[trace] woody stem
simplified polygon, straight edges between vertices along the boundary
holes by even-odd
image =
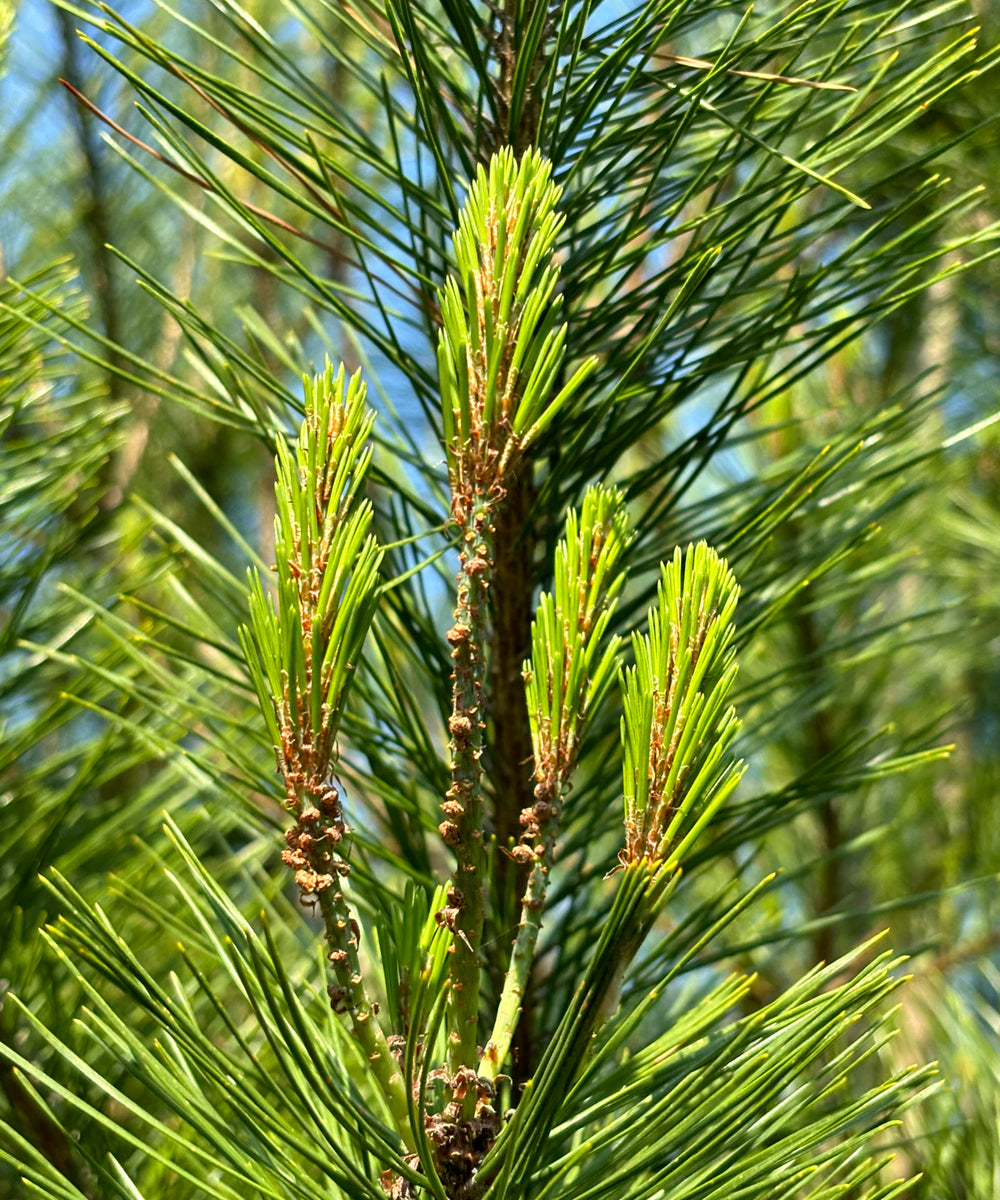
[[[442,810],[446,818],[441,827],[442,836],[455,852],[451,924],[454,935],[449,965],[451,985],[448,1004],[449,1066],[454,1075],[462,1067],[475,1067],[478,1055],[477,1040],[480,979],[480,948],[484,918],[486,879],[486,856],[484,847],[482,770],[484,689],[486,676],[487,594],[493,563],[492,529],[488,504],[477,497],[463,522],[454,625],[447,635],[454,663],[452,705],[450,721],[451,784]],[[476,1097],[469,1094],[463,1104],[472,1116]]]

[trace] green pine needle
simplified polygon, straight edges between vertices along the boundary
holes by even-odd
[[[604,639],[624,580],[620,560],[630,541],[624,497],[618,489],[599,487],[588,489],[579,515],[572,509],[567,517],[566,534],[555,550],[554,591],[542,593],[532,628],[532,657],[523,665],[535,761],[535,779],[567,784],[577,756],[582,729],[588,715],[598,706],[613,681],[621,638]]]
[[[358,374],[348,379],[342,365],[335,375],[329,362],[323,375],[305,383],[306,414],[294,450],[279,442],[277,462],[275,537],[277,597],[267,596],[259,572],[251,574],[250,625],[241,629],[241,640],[255,687],[285,776],[290,803],[302,804],[306,782],[325,780],[330,772],[346,691],[355,671],[377,603],[381,552],[371,531],[373,509],[361,492],[372,452],[369,442],[375,416],[365,403],[365,387]]]
[[[536,150],[528,150],[519,161],[508,147],[491,158],[488,171],[480,166],[463,208],[453,242],[457,275],[449,276],[439,296],[442,320],[438,349],[444,439],[454,491],[492,472],[500,479],[515,459],[562,411],[598,363],[592,357],[578,366],[570,380],[557,388],[565,353],[566,326],[558,323],[562,300],[556,292],[558,273],[552,257],[564,218],[555,209],[560,193],[551,178],[551,164]]]
[[[626,840],[621,862],[679,862],[738,783],[744,768],[725,753],[740,727],[733,708],[724,706],[736,676],[733,616],[740,591],[726,562],[704,543],[690,546],[683,558],[678,547],[671,562],[661,568],[657,606],[649,612],[649,634],[632,634],[635,664],[622,675],[623,709],[622,734]]]

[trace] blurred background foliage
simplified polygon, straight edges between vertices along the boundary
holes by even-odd
[[[426,535],[441,523],[441,462],[426,415],[433,384],[431,285],[444,260],[418,260],[410,277],[392,272],[392,257],[443,242],[452,221],[448,192],[424,176],[427,152],[387,119],[406,110],[401,82],[381,83],[372,46],[334,5],[218,4],[120,3],[120,39],[69,6],[10,0],[0,7],[5,73],[0,84],[0,618],[0,980],[65,1037],[82,997],[46,956],[35,933],[53,906],[37,876],[53,865],[91,896],[114,874],[137,954],[172,965],[170,901],[156,885],[163,811],[168,810],[231,894],[286,911],[288,936],[310,946],[278,863],[276,787],[266,749],[246,735],[254,705],[234,649],[248,560],[268,560],[273,504],[272,442],[295,416],[299,374],[329,355],[367,368],[384,441],[375,466],[409,460],[408,475],[380,475],[379,508],[385,529]],[[679,540],[712,537],[752,582],[741,693],[750,776],[734,803],[739,815],[706,853],[705,897],[734,873],[748,883],[779,869],[779,882],[714,952],[759,974],[749,1003],[764,1004],[803,972],[886,926],[916,979],[902,995],[904,1040],[883,1052],[906,1061],[940,1060],[945,1085],[899,1135],[907,1164],[925,1173],[914,1194],[929,1199],[1000,1196],[1000,912],[997,798],[1000,770],[1000,270],[983,235],[998,218],[1000,75],[995,69],[940,98],[870,153],[845,183],[890,215],[872,250],[920,232],[880,321],[854,341],[845,336],[865,294],[817,291],[823,308],[755,324],[752,286],[721,336],[774,338],[738,365],[741,404],[727,408],[729,353],[707,343],[686,393],[625,433],[614,475],[628,488],[651,565]],[[385,620],[348,731],[392,717],[408,736],[354,766],[347,786],[399,798],[365,836],[369,867],[404,859],[414,877],[427,878],[436,853],[413,824],[397,814],[440,787],[441,633],[447,621],[446,586],[424,581]],[[630,317],[600,281],[601,199],[586,184],[568,190],[567,305],[596,349]],[[779,278],[835,261],[853,234],[849,221],[820,236],[828,193],[806,193],[768,227],[775,247],[788,235],[801,257],[774,258]],[[3,1067],[0,1088],[10,1122],[86,1195],[104,1194],[19,1076]],[[973,8],[984,48],[1000,44],[1000,13],[985,0],[963,7],[914,5],[913,26],[937,25],[942,45],[966,29]],[[540,477],[556,520],[537,534],[549,549],[588,443],[568,431]],[[797,322],[844,320],[845,335],[799,362]],[[637,292],[669,265],[667,237],[626,264]],[[0,1013],[0,1037],[24,1054],[49,1055],[7,1004]],[[300,119],[294,157],[279,165],[260,128],[282,138],[280,100]],[[733,12],[704,10],[690,26],[717,53]],[[570,913],[551,940],[556,972],[580,953]],[[351,185],[288,165],[311,153],[340,164]],[[47,1068],[101,1108],[100,1088],[54,1060]],[[163,121],[181,109],[212,135],[186,142]],[[752,173],[748,162],[715,184],[719,211]],[[392,213],[441,227],[408,247]],[[568,861],[607,830],[568,826]],[[317,116],[328,99],[354,123],[338,137]],[[342,202],[369,222],[358,235],[328,217]],[[110,1135],[86,1122],[77,1131],[96,1159]],[[423,670],[391,649],[401,633],[423,653]],[[247,122],[235,138],[219,111],[220,93]],[[945,197],[968,197],[942,217],[933,175],[950,179]],[[623,366],[655,331],[620,339]],[[664,192],[635,201],[677,213],[682,203]],[[387,186],[371,147],[395,163],[398,180]],[[115,133],[74,92],[147,146]],[[759,539],[745,522],[782,513]],[[630,612],[642,612],[650,595],[637,579]],[[454,179],[463,177],[459,138],[450,146]],[[414,766],[408,779],[393,756],[400,747]],[[399,549],[397,570],[420,557]],[[261,99],[250,119],[239,98]]]

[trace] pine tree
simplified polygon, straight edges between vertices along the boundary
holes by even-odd
[[[894,689],[873,687],[914,651],[901,606],[912,571],[892,536],[933,502],[937,396],[905,381],[875,406],[837,391],[853,355],[872,355],[878,324],[995,247],[995,227],[948,236],[976,195],[956,195],[921,162],[901,173],[879,150],[987,68],[961,4],[831,0],[745,12],[692,0],[621,4],[387,0],[253,9],[220,0],[210,18],[171,18],[150,33],[106,9],[71,10],[89,45],[139,96],[137,113],[110,126],[117,150],[182,205],[253,298],[236,312],[202,289],[196,302],[128,255],[121,261],[183,332],[185,357],[170,363],[84,315],[65,267],[5,288],[3,392],[8,683],[24,713],[3,764],[19,820],[4,826],[8,973],[16,985],[3,1007],[4,1155],[25,1193],[53,1197],[628,1197],[892,1197],[909,1185],[890,1160],[893,1125],[932,1086],[930,1069],[889,1060],[900,960],[879,941],[879,907],[845,897],[844,859],[880,831],[846,828],[861,799],[942,756],[932,719],[893,731]],[[210,516],[211,532],[108,469],[131,429],[127,398],[222,428],[241,463],[265,447],[275,493],[214,494],[178,459],[175,473]]]

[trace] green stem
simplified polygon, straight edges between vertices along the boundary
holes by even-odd
[[[558,821],[552,818],[544,825],[540,853],[533,862],[522,901],[520,919],[491,1035],[479,1064],[478,1074],[491,1080],[495,1079],[505,1062],[520,1018],[525,990],[528,984],[541,925],[541,919],[550,881],[550,865],[553,860]]]
[[[316,893],[325,925],[326,940],[330,948],[329,958],[338,984],[330,990],[335,1012],[347,1011],[350,1015],[353,1034],[365,1056],[377,1081],[396,1128],[411,1153],[416,1149],[410,1125],[406,1086],[399,1064],[392,1054],[365,988],[358,955],[358,928],[342,891],[336,885]]]
[[[552,1126],[561,1103],[578,1078],[590,1054],[594,1039],[617,1009],[624,975],[680,875],[668,875],[661,866],[644,861],[628,865],[618,877],[617,892],[599,941],[586,973],[554,1034],[532,1082],[522,1099],[517,1118],[505,1127],[480,1168],[479,1180],[486,1188],[504,1169],[504,1160],[511,1148],[512,1131],[516,1130],[517,1171],[524,1177],[534,1168],[540,1148]]]
[[[530,975],[536,944],[541,928],[541,914],[549,884],[549,865],[538,862],[531,870],[524,896],[520,920],[494,1023],[493,1030],[478,1067],[478,1074],[492,1080],[496,1078],[508,1055],[521,1012],[524,994]]]

